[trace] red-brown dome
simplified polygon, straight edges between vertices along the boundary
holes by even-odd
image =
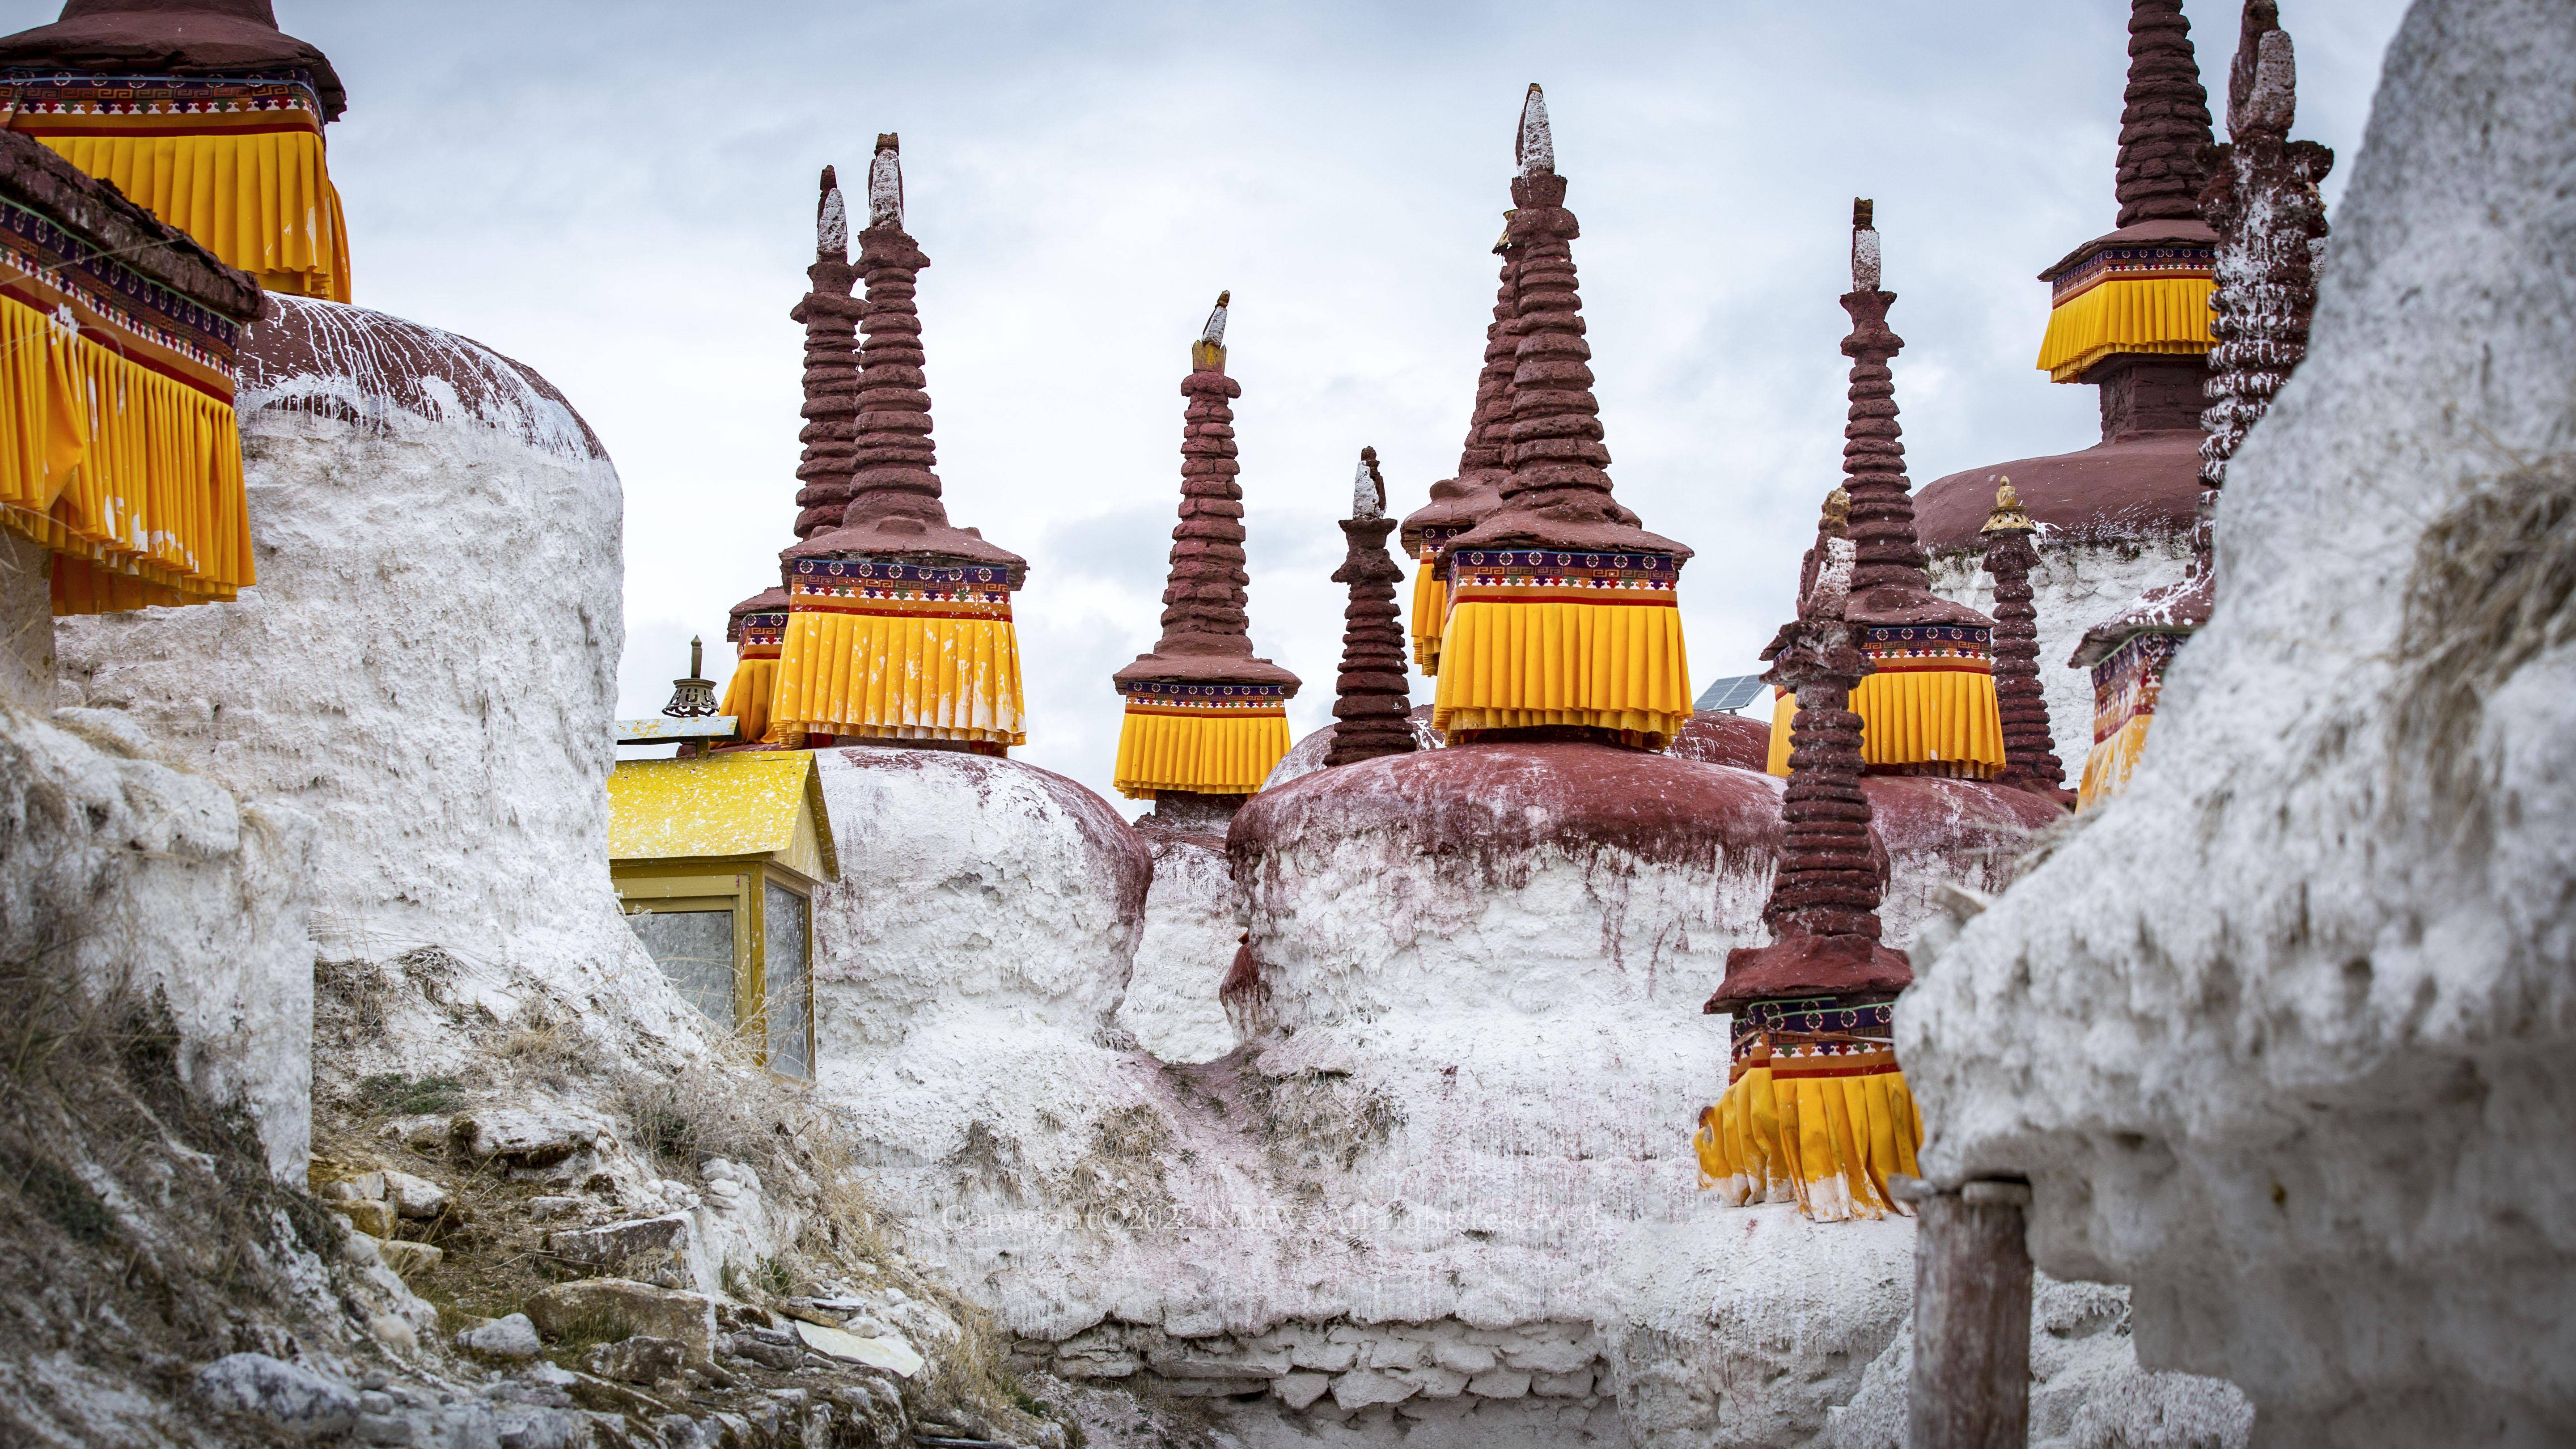
[[[1997,478],[2008,476],[2030,518],[2041,526],[2040,543],[2101,542],[2189,533],[2199,494],[2199,446],[2205,434],[2195,428],[2141,432],[2072,453],[2010,461],[1949,474],[1920,489],[1915,502],[1916,523],[1923,546],[1931,554],[1983,549],[1979,531],[1994,503]]]

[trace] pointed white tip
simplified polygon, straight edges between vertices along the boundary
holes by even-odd
[[[1208,316],[1199,341],[1212,346],[1222,346],[1224,342],[1230,302],[1230,291],[1222,293]]]
[[[1382,487],[1374,476],[1369,459],[1363,458],[1356,466],[1353,482],[1353,519],[1362,521],[1376,519],[1383,516]]]
[[[1532,82],[1526,95],[1516,146],[1516,157],[1521,175],[1528,176],[1554,173],[1555,169],[1551,130],[1543,93],[1538,84]]]
[[[868,193],[870,225],[901,228],[904,222],[903,186],[899,152],[893,145],[882,145],[875,155],[870,166]]]
[[[817,229],[817,249],[819,253],[846,258],[848,242],[848,218],[843,194],[837,186],[824,194],[818,214]]]

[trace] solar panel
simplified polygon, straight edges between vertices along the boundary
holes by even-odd
[[[1714,681],[1694,704],[1697,711],[1737,711],[1756,700],[1765,688],[1761,674],[1719,678]]]

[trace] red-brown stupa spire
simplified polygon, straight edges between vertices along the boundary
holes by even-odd
[[[1363,448],[1354,482],[1353,516],[1339,524],[1348,542],[1345,562],[1331,577],[1347,586],[1349,598],[1334,712],[1336,725],[1324,759],[1327,768],[1415,750],[1402,630],[1393,597],[1403,572],[1385,550],[1385,539],[1395,523],[1384,516],[1385,490],[1374,447]]]
[[[1201,805],[1227,811],[1258,790],[1289,744],[1284,707],[1301,683],[1295,674],[1252,653],[1248,626],[1242,495],[1230,403],[1242,390],[1225,372],[1225,333],[1231,293],[1221,293],[1191,351],[1191,371],[1180,384],[1186,398],[1180,512],[1173,536],[1159,643],[1112,676],[1126,706],[1113,782],[1130,798],[1156,798],[1158,817],[1171,805],[1196,820]]]
[[[2149,219],[2196,219],[2203,180],[2203,153],[2212,141],[2212,122],[2181,0],[2131,0],[2129,66],[2114,188],[2120,206],[2116,224],[2124,228]]]
[[[1977,611],[1939,599],[1931,593],[1925,552],[1918,541],[1890,364],[1905,344],[1886,324],[1896,294],[1881,289],[1880,245],[1872,201],[1855,199],[1853,217],[1853,290],[1838,299],[1854,324],[1840,348],[1853,361],[1848,375],[1843,487],[1850,500],[1849,532],[1856,555],[1851,583],[1853,620],[1870,625],[1952,624],[1988,630],[1992,622]]]
[[[786,558],[861,557],[978,564],[1010,569],[1015,588],[1026,567],[1025,559],[984,541],[977,530],[950,525],[937,473],[920,322],[914,300],[918,273],[931,264],[905,228],[898,136],[882,134],[869,172],[869,225],[861,233],[857,270],[867,286],[860,314],[861,344],[849,492],[836,525],[808,536]],[[830,506],[819,495],[808,510]]]
[[[1231,293],[1221,293],[1192,352],[1192,369],[1180,386],[1186,399],[1179,519],[1173,531],[1160,639],[1153,650],[1117,672],[1116,680],[1220,680],[1298,685],[1294,673],[1253,655],[1248,622],[1244,513],[1230,400],[1241,395],[1241,385],[1225,373],[1224,338]]]
[[[1801,600],[1798,620],[1784,627],[1762,656],[1772,664],[1765,681],[1794,692],[1798,707],[1782,818],[1786,827],[1778,871],[1764,913],[1774,944],[1730,951],[1725,981],[1704,1009],[1730,1012],[1759,999],[1895,993],[1913,980],[1905,954],[1881,946],[1878,908],[1884,890],[1869,847],[1870,804],[1862,792],[1861,717],[1850,708],[1850,694],[1874,668],[1860,646],[1861,626],[1847,617],[1856,572],[1854,547],[1841,533],[1837,501],[1829,499],[1820,531],[1815,578]]]
[[[2064,790],[2064,765],[2054,753],[2049,711],[2037,671],[2036,614],[2028,575],[2039,559],[2030,541],[2035,527],[2007,479],[2000,479],[1994,507],[1981,531],[1986,541],[1983,566],[1992,579],[1995,604],[1994,669],[2005,758],[1997,783],[2028,789],[2071,806],[2074,798]]]
[[[833,167],[826,166],[821,174],[815,261],[808,267],[809,291],[788,314],[806,330],[802,417],[806,420],[798,439],[805,446],[798,470],[796,535],[802,539],[837,525],[852,491],[860,385],[855,349],[856,328],[864,306],[852,296],[858,273],[849,263],[847,207]]]
[[[1527,95],[1516,147],[1519,166],[1505,238],[1513,253],[1515,364],[1510,387],[1501,506],[1481,524],[1450,544],[1448,550],[1523,547],[1660,554],[1682,562],[1693,553],[1680,543],[1642,530],[1614,500],[1607,468],[1611,460],[1595,397],[1571,242],[1580,234],[1578,220],[1564,205],[1567,181],[1556,173],[1551,129],[1540,88],[1533,83]]]

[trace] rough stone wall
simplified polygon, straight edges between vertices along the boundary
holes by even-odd
[[[107,711],[63,710],[49,720],[0,704],[0,963],[14,991],[76,990],[99,1002],[121,994],[131,1004],[161,994],[183,1041],[180,1073],[205,1099],[249,1111],[276,1176],[291,1180],[303,1171],[309,1143],[313,977],[304,925],[314,850],[313,824],[292,809],[243,804],[213,780],[157,761],[132,721]],[[30,1001],[18,1001],[11,1015],[23,1021],[38,1014]]]
[[[0,531],[0,630],[6,637],[0,639],[0,701],[42,714],[57,704],[55,626],[50,607],[50,554],[44,547],[12,531]]]
[[[2569,595],[2576,355],[2566,327],[2576,274],[2564,203],[2576,179],[2576,12],[2545,0],[2422,0],[2396,37],[2327,256],[2310,357],[2235,459],[2217,522],[2217,611],[2176,662],[2133,786],[1964,931],[1899,1009],[1900,1048],[1932,1129],[1926,1164],[1935,1175],[2023,1172],[2034,1182],[2034,1256],[2053,1274],[2130,1282],[2141,1362],[2231,1377],[2257,1405],[2267,1444],[2546,1443],[2576,1435],[2576,1216],[2568,1104],[2576,1094],[2576,736],[2565,725],[2576,682]]]
[[[2049,712],[2054,750],[2065,767],[2070,788],[2079,777],[2092,745],[2093,696],[2089,670],[2068,667],[2068,661],[2088,629],[2123,612],[2148,590],[2180,581],[2190,556],[2187,536],[2148,532],[2110,542],[2052,539],[2045,528],[2032,539],[2041,561],[2030,573],[2038,650],[2038,673]],[[1993,580],[1983,571],[1981,553],[1972,550],[1935,553],[1928,566],[1932,589],[1938,596],[1992,614]]]

